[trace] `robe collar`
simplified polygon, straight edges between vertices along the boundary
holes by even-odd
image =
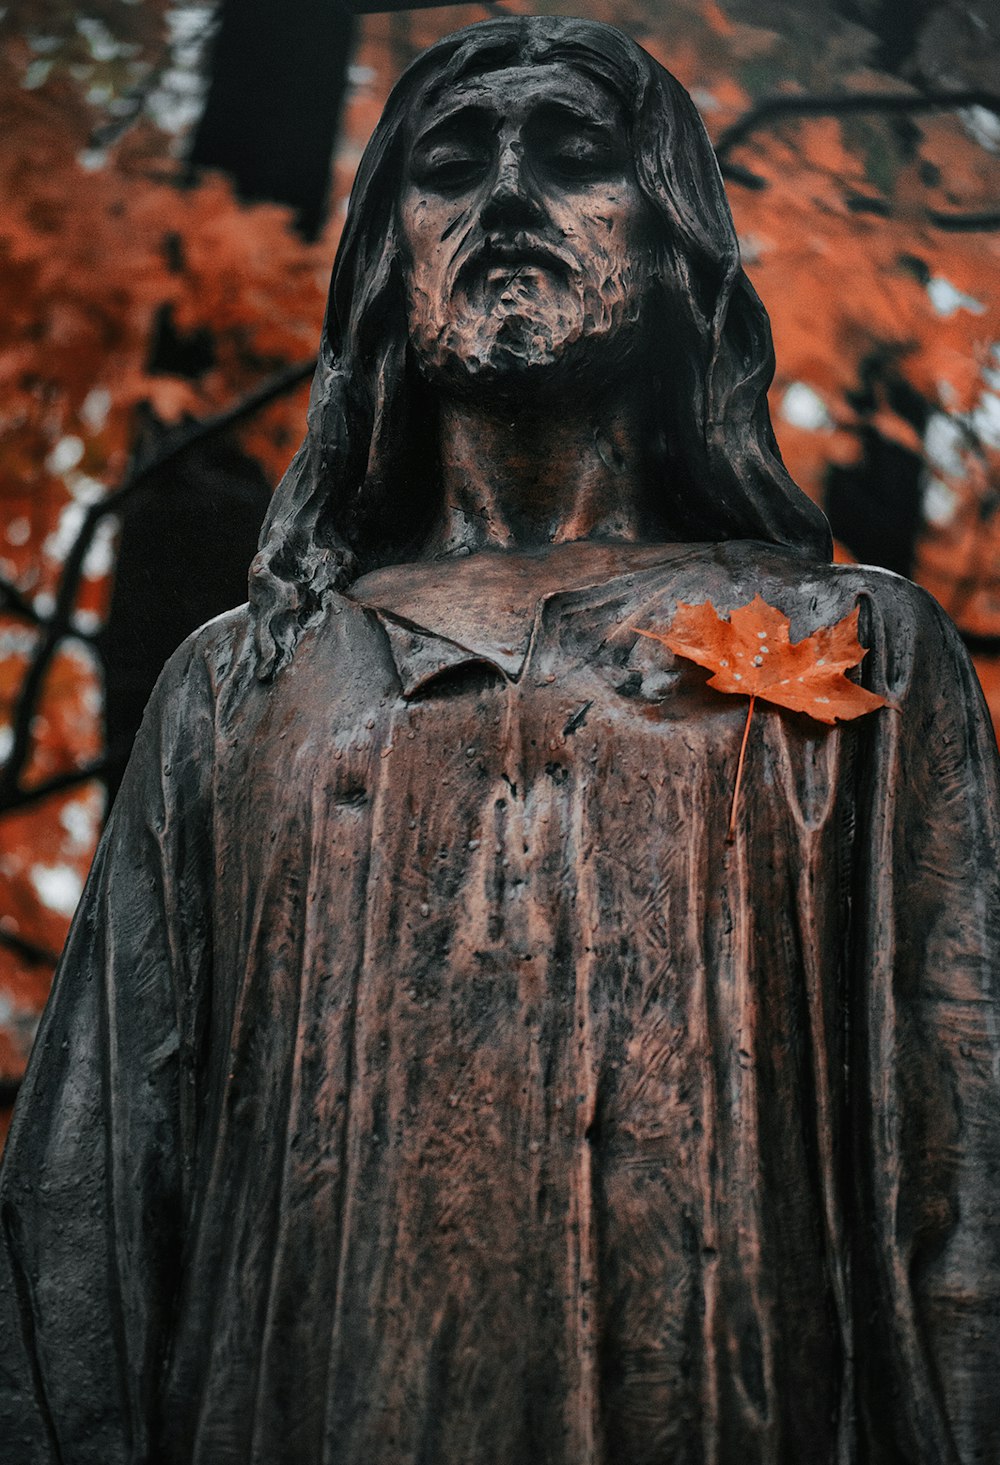
[[[637,572],[654,569],[691,546],[612,544],[586,541],[522,552],[486,551],[459,559],[391,566],[360,576],[346,595],[376,614],[385,632],[405,697],[412,697],[434,679],[464,665],[480,664],[507,680],[516,681],[522,673],[546,603],[561,594],[606,585]]]

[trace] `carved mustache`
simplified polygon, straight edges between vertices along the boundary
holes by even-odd
[[[459,288],[496,267],[508,267],[513,278],[521,268],[533,265],[541,267],[567,278],[579,271],[579,263],[570,252],[548,243],[525,231],[520,231],[514,235],[485,237],[471,248],[459,265],[454,277],[455,288]]]

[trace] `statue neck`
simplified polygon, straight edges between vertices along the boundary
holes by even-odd
[[[488,408],[451,397],[440,400],[439,437],[443,492],[442,511],[424,551],[429,557],[487,548],[523,548],[595,538],[631,542],[644,538],[649,456],[640,405],[647,394],[634,389],[595,403],[591,396],[580,402],[493,404]]]

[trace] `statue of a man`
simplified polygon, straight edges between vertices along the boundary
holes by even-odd
[[[621,33],[590,22],[506,18],[453,35],[420,57],[396,87],[363,161],[336,266],[306,441],[275,497],[245,607],[206,626],[173,658],[153,699],[58,977],[11,1135],[2,1190],[0,1440],[15,1465],[844,1465],[856,1461],[938,1465],[998,1459],[999,1248],[997,758],[976,682],[953,629],[929,597],[888,573],[830,564],[826,522],[783,471],[765,408],[772,361],[767,318],[744,274],[714,157],[689,99],[673,79]],[[680,602],[731,612],[759,595],[789,618],[795,641],[860,608],[864,682],[892,706],[835,728],[764,703],[756,708],[733,838],[726,831],[747,705],[640,630],[668,626]]]

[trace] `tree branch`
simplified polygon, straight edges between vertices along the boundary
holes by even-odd
[[[731,182],[737,183],[754,191],[763,191],[768,185],[768,180],[745,166],[719,158],[720,174]]]
[[[6,948],[31,965],[55,967],[59,959],[58,954],[12,931],[0,923],[0,945]]]
[[[972,656],[1000,656],[1000,635],[988,635],[963,631],[959,627],[959,635],[966,648]]]
[[[934,210],[928,210],[926,214],[928,222],[940,229],[955,232],[968,232],[987,231],[1000,228],[1000,210],[973,212],[966,213]]]
[[[0,775],[0,814],[33,799],[31,790],[22,790],[21,779],[32,749],[32,724],[38,710],[47,673],[58,647],[67,636],[76,636],[73,618],[86,558],[100,521],[114,513],[142,486],[191,447],[225,431],[257,413],[266,405],[293,390],[311,375],[316,365],[314,359],[285,368],[221,413],[183,424],[164,435],[151,451],[132,466],[122,483],[100,500],[87,507],[80,529],[63,565],[53,615],[37,622],[42,631],[22,682],[13,724],[11,753]]]
[[[20,786],[0,801],[0,817],[19,811],[93,780],[100,779],[119,768],[130,751],[130,741],[118,740],[101,756],[75,768],[69,769],[26,787]]]
[[[1000,228],[1000,211],[964,212],[929,209],[923,211],[923,219],[934,227],[953,232],[969,232],[988,231]],[[893,217],[895,212],[888,201],[880,197],[866,194],[849,193],[845,200],[849,210],[854,213],[866,213],[885,218]]]
[[[917,94],[903,94],[895,92],[841,92],[825,94],[793,94],[773,96],[757,103],[720,134],[714,149],[721,164],[731,150],[759,128],[786,117],[826,115],[835,116],[862,112],[905,115],[924,112],[956,110],[967,107],[980,106],[1000,115],[1000,94],[979,88],[971,89],[930,91]]]
[[[909,95],[892,92],[843,93],[778,96],[764,99],[722,132],[715,146],[721,173],[732,182],[757,190],[766,188],[767,180],[743,165],[729,161],[729,153],[755,131],[787,117],[827,115],[834,116],[865,112],[903,115],[942,110],[956,110],[971,106],[981,106],[1000,115],[1000,94],[980,89],[944,90]],[[926,221],[935,227],[954,232],[988,231],[1000,227],[1000,210],[957,212],[928,209],[924,212]],[[893,214],[886,200],[856,193],[848,198],[848,207],[855,212],[867,212],[888,218]]]
[[[4,576],[0,576],[0,609],[23,619],[35,627],[45,624],[45,619],[35,608],[31,601],[10,581]]]

